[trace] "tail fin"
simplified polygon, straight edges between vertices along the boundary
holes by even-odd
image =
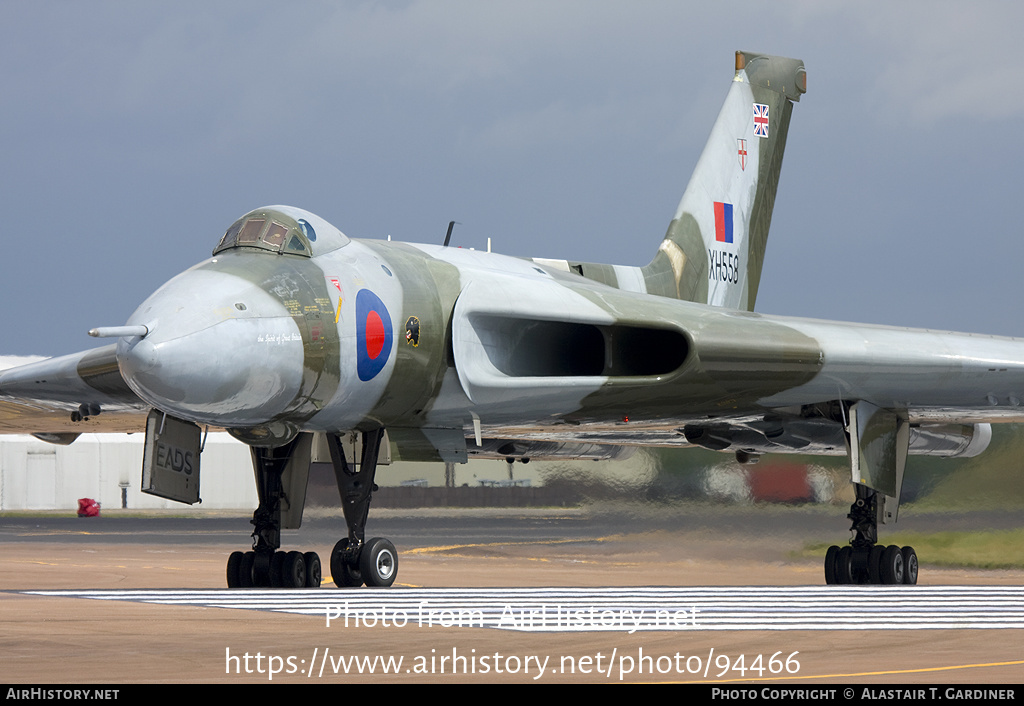
[[[648,293],[714,305],[752,310],[756,298],[792,108],[806,90],[806,72],[800,60],[743,52],[736,52],[736,77],[656,257],[642,270]]]

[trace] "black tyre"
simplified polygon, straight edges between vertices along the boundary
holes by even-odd
[[[836,561],[839,550],[839,546],[833,545],[827,549],[824,560],[824,569],[825,581],[827,585],[833,585],[837,584],[836,575]]]
[[[853,550],[851,546],[845,546],[838,550],[836,561],[836,583],[845,585],[853,583],[853,568],[852,564]]]
[[[881,560],[885,547],[878,545],[873,545],[870,550],[868,557],[868,569],[869,583],[877,585],[882,583],[881,572]]]
[[[890,544],[883,552],[881,560],[881,572],[882,583],[888,585],[902,584],[904,580],[904,567],[903,556],[900,548]]]
[[[914,549],[909,546],[905,546],[900,550],[902,555],[903,560],[904,572],[903,583],[909,585],[916,585],[918,580],[918,558]]]
[[[280,567],[280,583],[283,588],[304,588],[306,584],[306,564],[302,553],[296,551],[292,551],[285,554]]]
[[[284,563],[287,556],[286,552],[275,551],[271,556],[269,576],[269,585],[273,588],[289,587],[282,578]]]
[[[851,583],[861,585],[870,583],[870,578],[868,570],[868,562],[870,558],[869,550],[861,548],[852,548],[851,565]]]
[[[388,587],[392,585],[397,577],[398,565],[398,557],[396,548],[389,540],[382,538],[373,538],[364,544],[360,557],[360,568],[363,579],[367,586]]]
[[[228,588],[236,588],[240,587],[240,570],[244,555],[242,551],[235,551],[230,554],[227,562],[226,573],[227,584]]]
[[[336,543],[331,555],[330,565],[332,577],[336,585],[341,588],[362,586],[363,582],[362,576],[357,566],[347,563],[345,554],[349,544],[348,538],[343,538]]]
[[[305,553],[303,557],[305,565],[306,579],[305,586],[309,588],[320,588],[322,579],[322,570],[319,555],[315,552],[310,551]]]
[[[241,588],[250,588],[254,586],[253,570],[255,559],[255,552],[249,551],[243,554],[238,574],[239,578],[238,586]]]
[[[252,572],[252,583],[254,587],[265,588],[272,586],[271,574],[272,574],[273,557],[276,552],[272,553],[265,551],[253,552],[254,558]]]

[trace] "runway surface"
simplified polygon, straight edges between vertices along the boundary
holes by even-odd
[[[1014,683],[1024,681],[1024,572],[937,569],[923,560],[920,587],[823,587],[820,560],[793,554],[806,541],[837,541],[836,519],[831,512],[768,509],[762,514],[714,508],[623,522],[623,513],[564,511],[378,513],[372,532],[395,539],[401,553],[398,590],[320,588],[312,591],[223,590],[226,555],[246,542],[246,517],[207,520],[102,518],[103,522],[0,517],[0,650],[0,683],[251,682],[590,682],[939,683]],[[325,559],[342,526],[339,520],[313,519],[299,532],[287,533],[286,548],[314,549]],[[331,605],[343,611],[346,603],[350,621],[325,619]],[[471,623],[478,609],[485,628]]]

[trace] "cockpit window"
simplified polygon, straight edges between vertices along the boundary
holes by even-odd
[[[237,240],[238,244],[243,245],[256,243],[263,228],[265,220],[261,219],[250,219],[244,223],[239,233]]]
[[[311,251],[307,238],[299,222],[275,211],[251,213],[235,222],[227,231],[214,251],[214,255],[229,248],[252,248],[279,253],[311,257]]]
[[[288,231],[287,227],[281,224],[274,222],[272,222],[263,238],[264,242],[273,247],[279,247],[283,243]]]
[[[229,243],[233,245],[236,241],[237,235],[243,223],[241,220],[235,222],[228,230],[223,237],[218,247],[218,249],[225,247]]]

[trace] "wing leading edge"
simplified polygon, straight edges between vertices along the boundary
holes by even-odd
[[[0,432],[5,433],[28,433],[40,435],[46,440],[66,442],[77,434],[91,432],[133,432],[144,431],[149,406],[135,395],[121,376],[116,359],[116,345],[109,345],[101,348],[46,360],[0,371]]]

